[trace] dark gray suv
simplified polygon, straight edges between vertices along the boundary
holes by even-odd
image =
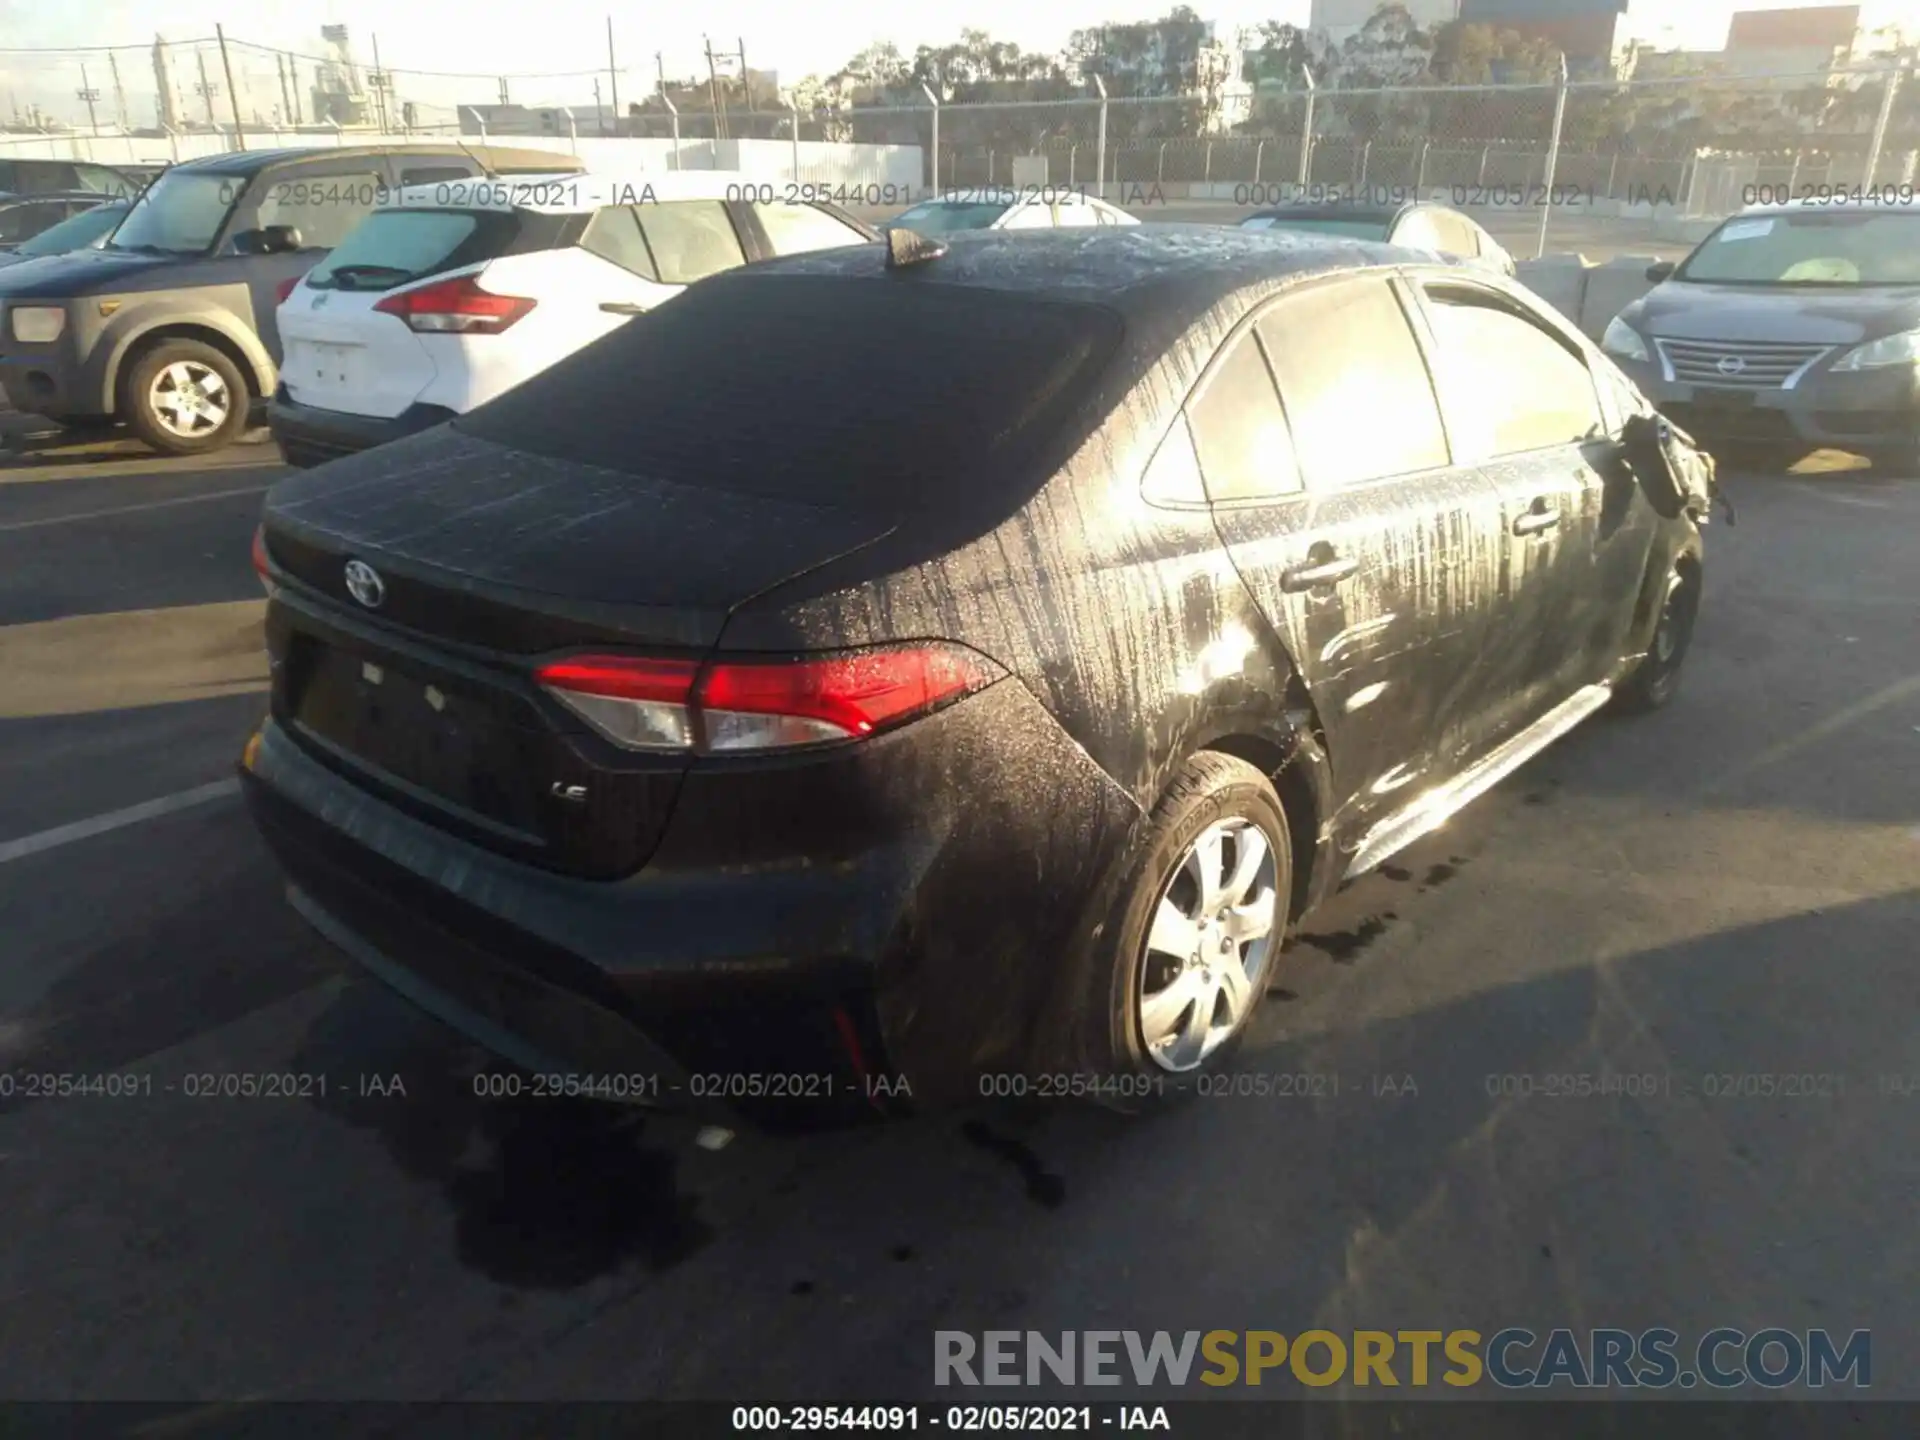
[[[488,175],[578,170],[576,159],[548,151],[453,144],[282,149],[211,156],[173,166],[140,195],[105,245],[0,271],[0,385],[15,408],[73,425],[120,420],[152,448],[171,454],[215,450],[240,436],[257,405],[275,390],[280,349],[274,316],[279,297],[397,186]]]

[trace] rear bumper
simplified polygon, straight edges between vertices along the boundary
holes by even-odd
[[[283,385],[267,406],[267,422],[287,464],[303,469],[421,432],[455,417],[455,412],[438,406],[416,404],[394,417],[373,417],[306,406],[288,399]]]
[[[1913,444],[1920,435],[1920,387],[1912,370],[1900,369],[1857,375],[1836,375],[1817,370],[1793,389],[1723,390],[1667,380],[1659,365],[1615,359],[1665,414],[1704,443],[1774,443],[1864,451]]]
[[[913,748],[949,765],[981,735],[1023,725],[1025,746],[1046,751],[1057,809],[1032,804],[1030,791],[965,800],[966,776],[949,792],[930,776],[910,825],[880,828],[871,847],[820,859],[755,860],[720,866],[696,858],[751,816],[729,801],[729,782],[687,786],[654,863],[625,881],[591,881],[546,871],[475,846],[397,810],[320,761],[276,721],[267,722],[242,778],[254,820],[289,879],[294,906],[337,946],[404,995],[483,1046],[528,1069],[589,1077],[659,1075],[648,1099],[682,1107],[716,1099],[864,1105],[876,1076],[904,1078],[912,1102],[960,1100],[979,1093],[980,1074],[1058,1059],[1037,1037],[1056,1013],[1050,1003],[1087,900],[1127,840],[1138,812],[1012,681],[919,723],[936,729]],[[784,818],[808,782],[795,778],[793,794],[769,782]]]

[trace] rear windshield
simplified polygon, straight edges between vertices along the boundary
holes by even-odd
[[[1118,316],[1103,308],[905,279],[854,279],[741,271],[708,280],[454,422],[455,428],[504,446],[635,474],[772,498],[896,511],[929,508],[955,485],[976,484],[987,474],[1016,483],[1035,448],[1050,441],[1112,355],[1124,329]]]
[[[963,231],[990,228],[1010,207],[1004,202],[941,202],[935,201],[912,207],[899,215],[890,223],[926,235],[934,236]]]
[[[1254,216],[1243,222],[1241,228],[1262,230],[1273,229],[1329,234],[1344,237],[1376,241],[1385,241],[1389,226],[1383,222],[1368,220],[1326,218],[1311,216]]]
[[[520,229],[521,219],[512,212],[434,208],[417,210],[381,210],[368,215],[305,277],[308,288],[380,292],[438,273],[496,258],[512,244]]]
[[[1878,213],[1835,211],[1737,217],[1726,222],[1696,249],[1675,275],[1678,280],[1722,284],[1859,286],[1920,284],[1920,215],[1896,210]]]

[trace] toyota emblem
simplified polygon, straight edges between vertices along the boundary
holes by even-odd
[[[344,577],[347,590],[358,603],[369,609],[377,609],[383,602],[386,595],[386,587],[380,575],[369,565],[359,559],[349,559],[344,567]]]
[[[1735,355],[1721,357],[1717,364],[1716,368],[1722,375],[1731,376],[1742,374],[1746,368],[1746,363],[1743,358]]]

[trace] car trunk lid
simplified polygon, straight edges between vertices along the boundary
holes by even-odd
[[[594,879],[628,874],[645,863],[670,814],[687,758],[624,751],[599,736],[533,682],[538,662],[580,648],[697,659],[711,652],[732,609],[761,592],[882,538],[891,527],[882,517],[656,480],[527,454],[442,428],[287,479],[268,496],[264,534],[273,565],[288,584],[270,614],[275,713],[313,753],[397,805],[491,848]],[[349,587],[350,561],[370,567],[378,586]]]

